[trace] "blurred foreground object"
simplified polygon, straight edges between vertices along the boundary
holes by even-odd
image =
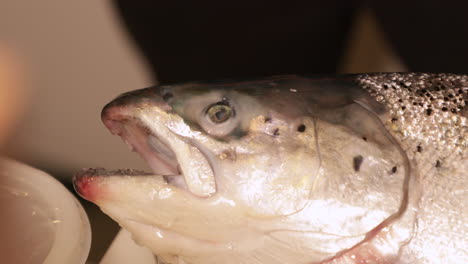
[[[0,45],[0,144],[2,144],[6,138],[12,131],[20,115],[21,115],[25,99],[25,88],[24,90],[25,82],[23,74],[24,70],[18,58],[13,51],[6,47]]]
[[[10,263],[21,264],[25,263],[64,264],[82,264],[86,261],[90,247],[91,239],[91,233],[88,219],[83,209],[75,197],[60,183],[48,174],[11,160],[0,160],[0,209],[2,213],[2,218],[0,226],[0,254],[2,258],[1,263]]]
[[[82,207],[73,195],[60,183],[51,176],[45,173],[12,160],[0,159],[0,210],[2,214],[0,222],[0,247],[1,263],[30,264],[40,263],[49,264],[82,264],[86,261],[90,247],[91,233],[87,217]],[[4,144],[14,128],[23,108],[25,95],[23,70],[17,58],[12,51],[0,45],[0,146]]]

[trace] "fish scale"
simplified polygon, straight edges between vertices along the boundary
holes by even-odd
[[[388,129],[400,143],[407,153],[413,157],[413,171],[419,171],[418,180],[422,187],[418,208],[416,235],[408,247],[403,250],[402,255],[406,263],[431,263],[438,259],[445,259],[444,263],[468,263],[467,251],[468,247],[468,241],[466,232],[468,215],[466,208],[468,197],[466,164],[468,163],[467,156],[467,120],[468,77],[464,76],[448,74],[397,74],[389,74],[362,75],[357,80],[378,101],[388,106],[389,114],[383,121]],[[399,100],[402,95],[382,86],[388,84],[388,78],[392,81],[390,85],[396,89],[406,91],[404,100]],[[396,119],[399,125],[395,127],[392,119]],[[418,152],[417,146],[422,146],[423,150]],[[443,247],[443,250],[436,251],[433,249]],[[437,215],[447,215],[443,218],[437,217]],[[450,109],[456,109],[453,113]]]
[[[456,148],[460,151],[466,150],[468,141],[466,141],[467,135],[466,119],[468,118],[468,76],[448,74],[434,74],[396,73],[394,74],[382,74],[362,75],[357,78],[359,83],[379,102],[383,103],[388,106],[389,112],[389,117],[402,121],[402,127],[401,129],[415,137],[419,136],[421,139],[428,138],[427,132],[432,131],[436,131],[436,141],[432,143],[436,143],[439,147]],[[420,125],[416,127],[407,124],[412,121]],[[392,127],[387,127],[392,131],[398,132]],[[389,124],[387,119],[385,124]],[[444,100],[450,98],[452,100]],[[451,138],[454,140],[447,140]]]

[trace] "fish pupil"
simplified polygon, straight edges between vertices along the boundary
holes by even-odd
[[[233,110],[230,106],[223,104],[216,103],[210,107],[209,108],[207,112],[208,112],[209,117],[213,123],[222,123],[228,120],[233,114]]]
[[[215,114],[217,120],[221,120],[225,119],[225,118],[227,114],[225,109],[220,109],[222,110],[217,111]]]

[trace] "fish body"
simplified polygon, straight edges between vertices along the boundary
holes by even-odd
[[[105,106],[102,112],[103,122],[112,133],[118,135],[147,161],[153,172],[122,170],[85,169],[75,176],[74,185],[80,195],[93,202],[132,234],[136,242],[147,247],[165,263],[337,263],[468,263],[467,189],[468,179],[468,76],[447,74],[403,73],[381,73],[323,77],[280,76],[240,82],[198,82],[151,87],[124,94]]]

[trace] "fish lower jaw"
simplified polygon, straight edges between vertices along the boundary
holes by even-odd
[[[143,223],[128,219],[124,220],[120,219],[119,224],[132,234],[132,239],[138,244],[151,250],[160,263],[171,264],[200,263],[233,263],[227,259],[223,258],[225,261],[213,261],[213,259],[219,259],[215,256],[223,255],[227,253],[233,253],[232,245],[229,243],[203,240],[181,234],[176,231],[171,230],[161,227]]]

